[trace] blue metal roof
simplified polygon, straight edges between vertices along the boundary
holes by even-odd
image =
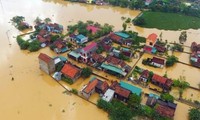
[[[115,34],[126,39],[130,37],[128,34],[121,32],[115,32]]]
[[[86,38],[87,37],[81,34],[80,34],[76,36],[76,38],[81,40],[82,39]]]
[[[132,92],[133,93],[134,93],[139,96],[141,95],[142,89],[139,88],[125,82],[121,81],[120,82],[120,86]]]

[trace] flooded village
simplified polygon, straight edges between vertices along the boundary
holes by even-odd
[[[10,120],[14,119],[19,120],[27,119],[32,120],[38,119],[49,120],[63,120],[67,119],[72,120],[107,120],[113,117],[109,114],[116,112],[117,104],[121,105],[124,110],[129,107],[134,108],[129,110],[139,112],[132,117],[139,120],[156,119],[156,116],[165,119],[184,120],[188,120],[188,113],[191,108],[200,108],[200,68],[200,50],[199,43],[200,33],[199,29],[191,29],[185,30],[187,33],[187,40],[181,46],[179,37],[183,30],[174,31],[172,30],[162,30],[138,27],[129,22],[125,31],[122,25],[127,18],[135,19],[142,11],[124,8],[108,6],[100,6],[81,3],[76,3],[60,0],[36,0],[31,2],[23,0],[15,1],[11,1],[1,0],[0,19],[1,51],[0,58],[1,72],[0,76],[1,80],[0,119],[5,120]],[[14,26],[10,19],[16,16],[24,16],[23,20],[20,22],[19,27]],[[97,1],[99,5],[108,4]],[[111,108],[102,108],[106,106],[111,106]],[[141,106],[141,111],[138,110]],[[117,116],[125,114],[122,113]]]

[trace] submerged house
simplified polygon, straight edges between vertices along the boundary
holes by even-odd
[[[165,91],[163,92],[168,91],[170,90],[173,83],[174,82],[170,79],[160,76],[156,74],[154,74],[152,78],[151,83],[156,85],[160,87]]]
[[[66,63],[62,69],[61,68],[61,72],[65,77],[71,79],[74,83],[81,75],[81,69],[80,69],[77,67],[69,63]]]
[[[130,49],[126,48],[122,48],[121,53],[125,56],[129,58],[132,58],[133,54],[133,53]]]
[[[95,34],[101,29],[97,27],[92,25],[88,25],[86,29],[92,33],[93,34]]]
[[[154,33],[150,34],[146,39],[146,44],[143,49],[145,52],[152,53],[156,53],[157,49],[153,46],[156,44],[157,40],[157,35]]]
[[[120,81],[119,85],[123,88],[128,90],[133,94],[137,94],[135,95],[141,96],[142,91],[143,90],[139,88],[125,82],[121,81]]]
[[[144,70],[141,74],[139,78],[139,81],[145,83],[148,81],[149,75],[149,71],[148,70]]]
[[[81,54],[81,58],[82,62],[87,63],[89,59],[92,54],[92,53],[96,52],[97,48],[97,43],[95,42],[91,42],[90,44],[85,47],[81,49],[80,54]]]
[[[89,63],[88,64],[94,67],[98,67],[105,61],[105,57],[101,55],[96,53],[97,52],[95,52],[91,54]]]
[[[77,49],[68,53],[68,57],[76,61],[80,61],[81,59],[80,49],[81,50],[80,48]]]
[[[108,102],[111,102],[114,96],[115,91],[111,89],[108,89],[102,97],[102,99]]]
[[[57,54],[66,52],[68,49],[66,45],[66,43],[65,43],[61,40],[56,40],[52,45],[54,49],[53,49]]]
[[[39,57],[38,55],[39,62],[39,66],[41,70],[48,74],[53,74],[51,73],[55,72],[55,64],[53,59],[47,55],[43,53],[40,53]]]
[[[130,43],[129,42],[131,41],[127,42],[129,41],[125,42],[130,36],[128,34],[121,32],[114,32],[115,33],[111,33],[109,36],[109,37],[112,41],[121,45],[124,44],[129,45]]]

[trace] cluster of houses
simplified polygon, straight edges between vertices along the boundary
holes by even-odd
[[[131,67],[122,60],[118,58],[113,54],[113,55],[110,54],[106,57],[100,54],[97,54],[96,51],[97,50],[99,45],[102,45],[100,41],[99,43],[93,42],[89,42],[91,43],[82,48],[79,48],[75,50],[68,53],[68,57],[72,59],[89,65],[93,67],[107,72],[111,74],[121,76],[123,77],[127,75],[127,73],[129,73],[131,69]],[[112,53],[112,50],[109,52]]]
[[[158,36],[154,33],[150,34],[146,39],[146,44],[143,49],[144,51],[144,52],[156,54],[154,53],[158,52],[163,53],[167,50],[165,46],[158,43]]]
[[[119,83],[116,81],[112,81],[110,86],[106,81],[99,80],[98,78],[92,78],[87,85],[84,85],[81,91],[81,94],[87,99],[89,99],[92,94],[96,92],[97,93],[102,97],[102,99],[108,102],[110,102],[113,98],[118,99],[124,102],[127,102],[131,94],[135,94],[139,96],[141,96],[141,92],[143,91],[139,88],[122,81],[119,82]]]
[[[147,84],[148,80],[152,82],[151,83],[163,89],[163,92],[167,92],[172,89],[171,88],[171,87],[173,83],[174,82],[170,79],[156,74],[152,74],[154,75],[151,77],[148,70],[144,70],[141,74],[139,78],[139,81],[142,83]]]
[[[161,116],[166,117],[173,119],[173,117],[174,117],[177,105],[178,104],[176,104],[172,102],[167,101],[163,101],[163,100],[159,98],[160,97],[154,94],[149,94],[148,98],[146,102],[146,105],[152,108],[155,108],[156,112],[161,115]]]
[[[190,56],[190,61],[192,65],[196,67],[200,67],[200,44],[198,44],[195,42],[194,41],[191,45],[191,50],[192,52]]]
[[[39,62],[39,66],[41,70],[50,75],[52,74],[53,78],[57,80],[61,80],[61,76],[63,76],[71,80],[73,81],[71,82],[75,82],[81,75],[82,70],[77,66],[72,64],[68,61],[67,60],[66,58],[62,56],[57,56],[59,57],[52,58],[47,55],[43,53],[40,53],[39,57],[38,55]],[[60,66],[60,70],[56,70],[56,69],[59,65]]]
[[[65,41],[63,39],[59,38],[55,40],[51,41],[53,34],[57,34],[62,33],[63,29],[63,26],[59,24],[55,23],[54,24],[50,23],[46,24],[48,23],[38,23],[35,25],[35,29],[39,32],[38,33],[35,37],[35,39],[39,41],[41,45],[41,47],[43,47],[50,46],[52,50],[53,50],[57,53],[62,53],[67,51],[68,49],[68,48]]]

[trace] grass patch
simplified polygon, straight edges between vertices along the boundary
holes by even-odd
[[[154,12],[146,12],[148,11],[142,13],[144,14],[141,16],[140,17],[144,18],[145,23],[144,25],[140,25],[141,27],[150,28],[155,28],[160,29],[169,30],[190,29],[196,29],[200,28],[200,18],[189,16],[183,15],[176,13],[170,13]]]

